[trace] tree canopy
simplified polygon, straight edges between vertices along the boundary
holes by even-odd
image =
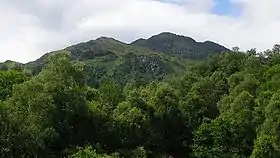
[[[187,157],[200,158],[216,157],[241,158],[245,157],[258,158],[266,157],[275,158],[280,156],[280,120],[280,85],[279,81],[280,71],[280,55],[277,46],[269,53],[259,54],[252,50],[245,53],[237,51],[214,55],[197,65],[185,70],[183,74],[164,80],[144,80],[147,76],[143,78],[134,76],[130,81],[119,79],[120,75],[115,76],[117,80],[105,80],[94,86],[96,75],[87,75],[89,67],[86,63],[80,60],[72,60],[72,56],[67,51],[50,56],[47,63],[39,74],[32,75],[28,72],[21,69],[3,69],[0,73],[0,157],[66,157],[79,158],[83,157],[110,158],[147,158],[152,157],[159,158],[166,157],[183,158]],[[147,63],[160,64],[165,64],[152,57],[148,59],[144,56],[137,56],[140,60],[135,60],[132,54],[132,60],[127,60],[126,67],[119,67],[118,71],[123,72],[122,68],[133,73],[138,62],[142,60]],[[163,70],[151,68],[147,70],[140,67],[143,76],[147,71],[159,78]],[[140,79],[147,82],[140,82],[136,79]]]

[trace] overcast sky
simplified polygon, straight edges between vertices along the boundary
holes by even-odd
[[[271,47],[275,44],[280,42],[280,0],[0,0],[0,61],[11,60],[25,62],[37,59],[43,54],[50,51],[63,48],[69,45],[96,38],[100,36],[109,36],[125,42],[130,42],[140,37],[147,38],[152,35],[167,31],[191,37],[198,41],[212,40],[228,47],[238,46],[243,49],[256,48],[260,51]]]

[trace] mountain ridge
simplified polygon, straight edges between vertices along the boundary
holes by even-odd
[[[34,75],[40,73],[43,68],[47,63],[49,57],[58,53],[65,53],[69,55],[70,59],[74,62],[84,62],[87,76],[87,81],[91,86],[96,87],[102,82],[113,81],[121,84],[125,84],[131,80],[146,83],[153,81],[160,81],[165,79],[166,77],[176,75],[182,74],[183,71],[200,60],[204,60],[208,55],[213,54],[222,53],[222,51],[229,50],[224,47],[210,41],[206,41],[202,43],[197,42],[192,38],[165,32],[154,36],[146,40],[144,39],[140,39],[128,44],[110,37],[106,37],[102,36],[94,40],[91,40],[73,45],[67,47],[63,49],[47,53],[37,60],[23,64],[8,64],[4,63],[0,64],[4,69],[12,69],[14,65],[20,65],[20,67]],[[187,46],[192,49],[196,48],[198,56],[192,56],[192,54],[186,55],[189,51],[186,51]],[[207,48],[214,45],[218,48],[217,51],[209,53],[203,47],[207,46]],[[142,41],[145,44],[149,39],[156,43],[154,45],[142,45],[136,44]],[[166,49],[166,51],[161,49],[167,44],[171,44]],[[168,38],[167,42],[164,40]]]
[[[198,42],[192,38],[187,36],[178,35],[173,33],[168,32],[165,32],[158,34],[146,39],[141,38],[131,43],[131,45],[133,45],[150,48],[151,50],[156,51],[162,52],[171,55],[179,55],[182,57],[194,59],[199,59],[204,58],[212,54],[230,51],[229,49],[219,44],[212,41],[207,40],[203,42]]]
[[[88,43],[94,41],[109,41],[107,40],[113,41],[124,44],[125,45],[137,45],[137,43],[145,42],[147,40],[158,37],[163,35],[167,35],[175,37],[186,38],[194,42],[202,44],[208,43],[218,45],[224,48],[224,50],[229,51],[230,51],[229,49],[224,46],[212,41],[208,40],[206,40],[202,42],[198,42],[192,38],[188,36],[180,35],[174,33],[168,32],[161,32],[163,33],[158,33],[160,34],[153,35],[149,38],[140,38],[135,40],[131,42],[125,43],[127,42],[123,42],[120,40],[116,39],[112,37],[101,36],[95,39],[86,41],[85,42],[81,42],[79,43],[73,44],[62,49],[60,50],[66,50],[72,47],[74,47],[83,44]],[[1,63],[2,64],[9,62],[19,63],[21,64],[28,65],[28,64],[36,61],[41,58],[45,56],[53,53],[58,51],[52,51],[44,54],[39,58],[35,60],[24,63],[19,62],[15,61],[7,60]],[[150,49],[151,48],[145,47],[146,49]]]

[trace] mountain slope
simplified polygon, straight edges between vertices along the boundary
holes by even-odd
[[[126,44],[111,38],[102,37],[95,40],[85,42],[68,47],[62,50],[57,51],[46,54],[39,59],[33,62],[31,62],[25,65],[27,69],[32,71],[33,74],[38,74],[47,62],[49,57],[50,56],[57,53],[64,52],[68,53],[71,59],[76,62],[82,62],[85,64],[87,76],[87,83],[91,86],[96,87],[102,82],[106,82],[110,81],[117,82],[121,84],[124,84],[128,82],[147,83],[153,81],[158,81],[162,80],[168,76],[180,74],[185,70],[187,66],[194,63],[197,61],[189,61],[186,59],[181,59],[177,57],[170,56],[160,52],[155,52],[149,49]]]
[[[209,41],[201,42],[197,42],[193,39],[189,37],[181,36],[174,34],[166,32],[150,37],[152,38],[146,39],[140,39],[135,41],[131,43],[131,45],[145,47],[150,49],[154,51],[157,51],[165,53],[171,55],[178,55],[186,58],[195,59],[202,59],[210,55],[211,54],[219,53],[228,51],[230,50],[216,43]]]
[[[23,68],[23,64],[16,62],[8,60],[3,63],[0,63],[0,70],[4,70],[15,69],[22,69]]]
[[[4,69],[10,69],[14,65],[19,65],[24,67],[26,71],[29,71],[33,74],[39,74],[48,61],[49,57],[57,53],[61,53],[63,52],[69,54],[70,58],[73,62],[83,62],[85,65],[88,86],[97,87],[103,82],[111,82],[109,81],[117,82],[121,84],[125,84],[129,82],[135,82],[143,84],[153,81],[161,81],[168,77],[181,74],[188,68],[202,59],[211,54],[220,53],[224,51],[229,51],[226,48],[215,43],[209,41],[201,43],[196,41],[191,38],[168,33],[162,33],[146,40],[144,39],[140,39],[130,44],[127,44],[112,38],[103,37],[74,45],[68,47],[64,49],[48,53],[37,60],[24,65],[19,63],[9,62],[2,64]]]

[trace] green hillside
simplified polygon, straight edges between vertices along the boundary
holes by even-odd
[[[161,81],[168,77],[179,75],[187,68],[200,61],[196,60],[184,58],[175,55],[163,53],[159,51],[154,51],[148,48],[135,46],[134,44],[129,45],[111,38],[102,37],[97,39],[70,46],[64,49],[46,54],[37,60],[26,64],[25,68],[35,74],[39,73],[47,62],[49,57],[57,53],[65,52],[70,55],[70,59],[74,62],[80,62],[84,63],[86,67],[87,81],[88,85],[96,87],[102,82],[108,82],[113,81],[121,84],[125,84],[129,82],[136,82],[142,84],[148,83],[152,81]]]
[[[0,63],[0,70],[4,70],[15,69],[22,69],[24,66],[25,65],[17,62],[16,62],[8,60],[3,63]]]
[[[280,72],[280,52],[276,50],[258,54],[253,50],[246,53],[242,52],[230,52],[216,55],[185,71],[184,75],[162,82],[153,82],[140,86],[131,84],[121,85],[113,83],[103,82],[97,89],[87,86],[88,66],[105,62],[110,68],[110,60],[119,70],[109,68],[105,70],[126,73],[118,76],[135,77],[137,72],[142,72],[163,74],[160,63],[169,59],[160,58],[162,54],[139,55],[131,54],[123,55],[122,59],[115,54],[114,58],[107,57],[89,60],[80,59],[74,62],[70,51],[51,53],[48,63],[40,73],[34,76],[27,75],[24,71],[18,70],[0,71],[0,151],[1,157],[51,157],[58,158],[62,157],[77,158],[91,157],[96,158],[203,158],[275,158],[280,157],[279,143],[280,139],[279,129],[280,125],[280,84],[279,80]],[[151,71],[146,72],[146,67],[151,67]],[[143,65],[142,61],[147,61]]]
[[[230,50],[216,43],[209,41],[201,42],[197,42],[193,39],[189,37],[182,36],[166,32],[154,36],[146,40],[147,39],[140,39],[135,41],[130,44],[132,45],[139,46],[148,48],[152,50],[162,52],[171,55],[178,55],[182,57],[193,59],[201,59],[205,58],[211,54],[215,54],[223,52],[227,52]]]
[[[103,37],[98,39],[71,46],[61,50],[49,53],[36,61],[24,65],[10,61],[1,64],[3,68],[0,72],[0,157],[49,158],[250,158],[276,158],[280,157],[280,53],[280,45],[275,45],[272,50],[258,53],[254,48],[244,53],[239,51],[222,53],[216,53],[208,58],[201,60],[188,59],[176,54],[153,51],[148,48],[126,44],[110,38]]]

